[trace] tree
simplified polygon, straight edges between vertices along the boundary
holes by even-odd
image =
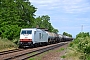
[[[85,37],[89,37],[89,35],[90,37],[89,32],[81,32],[75,36],[77,37],[75,38],[83,37],[81,38]]]
[[[19,34],[20,33],[13,33],[14,30],[21,32],[20,31],[21,28],[33,27],[35,18],[34,19],[35,14],[34,13],[36,12],[36,8],[32,5],[31,4],[29,1],[30,0],[0,0],[0,37],[7,38],[11,40],[12,39],[16,38]],[[16,36],[13,36],[14,35]]]
[[[41,28],[47,28],[48,29],[49,28],[50,18],[48,15],[45,15],[41,16],[40,18],[40,16],[36,18],[36,22],[35,20],[36,25],[37,25]]]
[[[39,28],[45,28],[49,30],[51,32],[58,33],[58,30],[53,28],[53,27],[50,22],[50,17],[48,15],[44,15],[42,16],[40,18],[40,16],[36,18],[35,22],[35,26],[34,24],[35,28],[37,26],[39,26]]]
[[[72,35],[66,32],[63,32],[63,35],[67,36],[72,37]]]
[[[31,4],[29,1],[30,0],[0,0],[0,37],[7,38],[11,40],[17,38],[19,35],[20,29],[23,28],[30,28],[38,26],[41,28],[46,28],[51,32],[55,32],[56,33],[59,31],[56,29],[54,29],[50,22],[50,17],[48,15],[44,15],[40,17],[40,16],[36,18],[34,18],[35,16],[36,8],[32,5]]]
[[[54,34],[55,33],[58,33],[59,31],[57,29],[53,29]]]

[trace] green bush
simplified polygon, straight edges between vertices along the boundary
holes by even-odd
[[[85,53],[86,54],[90,54],[90,38],[88,37],[87,37],[82,40],[84,41],[80,41],[78,45],[78,47],[79,51]]]
[[[89,33],[90,32],[81,32],[75,36],[77,37],[75,38],[79,38],[82,37],[80,38],[89,37],[90,36]]]
[[[74,41],[69,44],[69,48],[70,46],[73,50],[74,49],[78,52],[82,54],[84,54],[80,56],[79,59],[84,60],[89,60],[90,58],[90,54],[89,56],[90,52],[90,36],[88,32],[87,33],[81,32],[83,33],[79,33],[76,37],[76,39],[74,39]]]
[[[19,39],[13,39],[12,42],[16,44],[19,44]]]
[[[90,54],[86,55],[86,60],[90,60],[90,55],[88,55]]]
[[[0,33],[2,38],[6,38],[10,40],[12,40],[18,37],[19,38],[20,29],[22,28],[18,27],[18,25],[14,25],[8,26],[10,25],[6,25],[0,28]]]
[[[69,47],[72,47],[73,46],[73,42],[72,41],[69,45]]]

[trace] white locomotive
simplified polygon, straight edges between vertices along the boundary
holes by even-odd
[[[20,41],[19,45],[20,47],[23,46],[33,46],[35,44],[39,44],[43,43],[48,42],[48,37],[47,33],[43,30],[35,28],[28,28],[24,29],[21,29],[20,36]]]

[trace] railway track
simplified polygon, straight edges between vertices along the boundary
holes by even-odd
[[[11,50],[0,52],[0,55],[8,54],[11,53],[21,51],[25,50],[23,49],[14,49],[12,50]]]
[[[35,50],[25,52],[27,53],[20,54],[13,56],[12,56],[8,58],[4,58],[4,60],[25,60],[35,56],[45,52],[51,50],[52,50],[61,46],[67,44],[67,42],[61,42],[63,43],[59,43],[46,47]]]

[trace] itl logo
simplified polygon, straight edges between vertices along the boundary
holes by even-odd
[[[24,37],[27,38],[29,37]]]

